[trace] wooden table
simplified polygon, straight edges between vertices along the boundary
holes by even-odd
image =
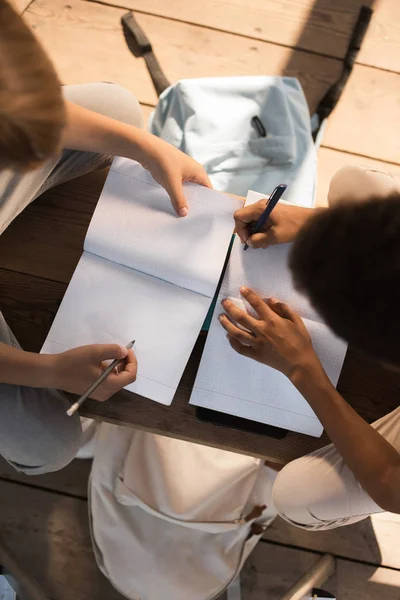
[[[247,432],[200,420],[196,415],[196,407],[188,404],[205,338],[199,337],[171,406],[165,406],[124,390],[105,403],[99,403],[90,399],[82,408],[82,415],[121,425],[128,425],[156,433],[254,456],[258,456],[269,460],[284,463],[317,449],[327,444],[329,440],[325,433],[320,439],[289,431],[284,439],[277,439],[260,434]],[[400,390],[400,375],[389,371],[355,351],[349,349],[339,382],[338,389],[354,408],[365,418],[371,422],[397,407]]]
[[[25,349],[38,351],[43,343],[82,251],[84,237],[105,178],[105,174],[93,173],[45,194],[26,209],[0,237],[0,306],[10,326]],[[250,455],[263,457],[272,461],[285,462],[310,452],[328,443],[328,438],[324,435],[319,439],[291,432],[281,440],[254,433],[249,433],[201,421],[196,415],[196,409],[188,404],[202,348],[202,340],[198,340],[171,406],[166,407],[126,391],[121,392],[104,404],[89,400],[84,406],[83,415],[121,425],[136,427],[157,433]],[[360,353],[349,349],[339,382],[338,389],[353,407],[370,422],[382,416],[397,407],[400,390],[400,375],[390,371]]]

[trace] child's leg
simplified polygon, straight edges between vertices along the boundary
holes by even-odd
[[[365,518],[371,514],[383,511],[366,493],[333,445],[332,444],[311,454],[293,461],[284,467],[277,476],[273,490],[273,502],[279,514],[290,523],[306,529],[315,530],[329,529],[357,522]],[[395,448],[400,451],[400,407],[371,425]]]
[[[1,409],[0,424],[0,454],[18,470],[31,475],[55,471],[64,467],[74,458],[81,445],[81,428],[78,414],[68,418],[66,411],[70,405],[67,399],[60,393],[55,390],[0,384],[0,405]],[[0,312],[0,342],[17,347],[18,344]]]
[[[21,211],[33,200],[49,188],[89,172],[101,166],[109,164],[111,160],[110,156],[101,155],[93,153],[70,150],[65,150],[61,155],[47,162],[40,168],[28,173],[18,173],[12,170],[0,171],[0,234]],[[117,85],[109,83],[90,83],[64,87],[64,94],[67,100],[104,115],[139,127],[143,127],[143,118],[139,104],[135,97],[127,90]]]
[[[375,170],[366,166],[347,166],[340,169],[334,176],[331,181],[328,196],[328,202],[329,206],[333,207],[339,204],[349,202],[362,202],[374,198],[384,199],[395,193],[400,194],[400,181],[388,173]]]

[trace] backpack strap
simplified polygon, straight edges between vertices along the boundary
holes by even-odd
[[[366,6],[362,6],[359,13],[344,60],[343,69],[339,79],[330,87],[325,95],[320,102],[316,110],[320,123],[329,116],[335,107],[341,95],[353,68],[355,61],[370,22],[373,13],[372,9]]]
[[[335,107],[349,78],[372,16],[373,10],[366,6],[362,6],[357,19],[343,63],[343,68],[340,77],[328,90],[320,102],[312,119],[312,127],[314,140],[316,140],[319,130],[324,120],[328,117]],[[128,47],[135,57],[143,57],[158,96],[171,85],[160,65],[155,55],[150,42],[143,29],[136,20],[132,11],[124,15],[121,19],[124,34]]]
[[[127,43],[128,47],[135,57],[143,57],[150,75],[158,97],[170,84],[162,69],[154,52],[151,44],[144,31],[135,18],[133,12],[131,11],[122,16],[121,22],[125,39]]]

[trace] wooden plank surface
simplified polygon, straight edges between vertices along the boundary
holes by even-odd
[[[340,60],[311,55],[304,52],[294,52],[289,48],[275,45],[162,18],[140,14],[137,19],[149,36],[167,77],[173,82],[183,78],[192,77],[268,74],[284,74],[298,77],[303,85],[310,106],[314,107],[332,82],[336,80],[341,68]],[[54,62],[64,83],[76,83],[88,81],[115,81],[132,90],[141,102],[154,105],[157,99],[142,59],[135,59],[128,49],[121,33],[120,18],[127,10],[76,0],[69,1],[67,5],[61,0],[36,0],[26,13],[28,21],[34,28]]]
[[[328,443],[326,435],[318,439],[291,432],[282,440],[201,421],[197,416],[195,407],[188,404],[202,348],[203,338],[195,348],[171,406],[167,407],[123,390],[106,403],[87,400],[82,415],[121,425],[129,425],[164,435],[264,458],[279,462],[286,462],[311,451]],[[39,351],[66,288],[64,284],[0,269],[0,303],[7,321],[24,348],[33,351]],[[373,420],[395,408],[399,386],[399,375],[392,372],[385,372],[381,366],[354,352],[349,352],[345,362],[338,388],[347,400],[369,420]]]
[[[253,0],[250,7],[247,0],[205,0],[201,3],[184,0],[122,0],[110,0],[108,4],[126,7],[136,12],[161,16],[175,20],[211,28],[281,45],[296,47],[340,58],[344,56],[349,38],[360,7],[363,3],[372,5],[373,1],[355,0],[336,0],[335,4],[328,0],[319,1],[309,0],[288,0],[284,3],[273,0]],[[313,10],[315,4],[317,8]]]
[[[374,8],[374,14],[359,55],[357,62],[371,66],[400,71],[400,3],[396,0],[334,0],[288,0],[281,2],[274,0],[253,0],[250,8],[247,0],[205,0],[200,3],[180,0],[108,0],[108,4],[123,6],[135,11],[156,15],[250,37],[256,39],[298,48],[340,58],[344,57],[360,7],[366,5]]]
[[[0,304],[1,310],[7,322],[13,331],[22,347],[26,350],[38,352],[43,343],[68,285],[49,280],[35,277],[0,268]]]
[[[331,578],[323,587],[327,589],[335,589],[336,598],[342,600],[398,600],[400,593],[400,571],[384,568],[378,568],[361,564],[347,562],[339,559],[336,563],[336,590]]]
[[[99,192],[89,184],[84,192],[84,178],[66,184],[67,195],[63,196],[63,188],[49,191],[37,200],[12,223],[4,235],[7,243],[1,242],[0,264],[8,266],[11,270],[0,269],[0,302],[7,320],[23,347],[29,350],[39,351],[62,298],[74,266],[80,258],[85,232],[85,226],[76,227],[75,236],[71,235],[69,227],[72,222],[75,228],[78,217],[88,223]],[[202,342],[198,343],[171,407],[166,407],[123,390],[107,403],[86,402],[84,415],[118,424],[134,426],[158,433],[269,459],[284,462],[305,454],[327,443],[327,437],[317,439],[290,432],[284,440],[278,440],[255,433],[251,434],[241,431],[203,422],[196,415],[196,409],[188,403],[198,363],[200,359]],[[343,369],[338,388],[351,405],[371,422],[396,407],[400,376],[356,352],[350,350]],[[32,235],[25,253],[19,253],[21,232],[27,232],[31,223],[41,220],[41,235]],[[57,239],[53,238],[52,227],[58,222]],[[60,259],[61,249],[70,256]],[[71,204],[67,204],[67,196],[74,199]],[[25,220],[27,225],[22,226],[19,222]],[[56,272],[57,282],[51,279]],[[74,192],[74,184],[80,192]],[[77,201],[82,196],[82,205]],[[31,260],[37,256],[41,260]],[[70,208],[72,217],[66,207]]]
[[[325,531],[307,531],[291,525],[278,516],[267,530],[264,537],[267,540],[298,547],[336,555],[356,560],[392,568],[400,569],[400,548],[398,542],[400,534],[400,515],[389,513],[380,513],[370,517],[358,523]]]
[[[323,142],[324,146],[381,160],[400,163],[400,136],[394,134],[400,130],[400,74],[381,71],[369,67],[357,66],[354,70],[335,110],[329,118]]]
[[[97,567],[91,547],[87,513],[87,501],[63,496],[50,492],[19,485],[15,483],[0,481],[0,529],[8,546],[18,560],[21,567],[26,569],[44,588],[50,596],[56,600],[122,600],[122,596],[114,590],[109,582],[101,573]]]
[[[173,82],[186,77],[268,74],[284,74],[298,77],[303,86],[312,111],[331,83],[336,80],[341,68],[340,61],[310,54],[274,44],[263,42],[149,15],[138,14],[138,20],[148,34],[168,78]],[[26,13],[28,21],[33,27],[54,60],[63,81],[67,83],[101,80],[116,81],[132,90],[141,102],[155,104],[156,96],[142,59],[135,59],[128,50],[121,34],[119,20],[125,10],[77,0],[65,4],[62,0],[36,0]],[[400,141],[392,132],[400,128],[400,109],[398,101],[400,89],[400,76],[395,73],[380,71],[374,68],[357,65],[335,112],[331,117],[323,145],[398,163]],[[74,38],[73,51],[70,40]]]
[[[121,596],[115,591],[97,568],[91,547],[86,504],[84,500],[64,497],[54,493],[18,485],[14,483],[0,481],[0,528],[9,546],[22,566],[35,577],[52,597],[58,600],[122,600]],[[241,575],[242,600],[277,600],[320,558],[319,554],[286,547],[261,541],[247,561]],[[339,559],[335,575],[324,585],[325,589],[335,594],[339,600],[393,600],[398,597],[400,582],[399,571],[359,564]]]
[[[288,432],[287,437],[280,440],[254,433],[247,433],[235,429],[201,421],[196,415],[196,408],[188,404],[200,356],[202,341],[196,345],[171,406],[165,407],[123,390],[106,403],[98,403],[92,400],[87,401],[82,412],[84,416],[102,420],[121,425],[130,425],[164,435],[260,457],[279,462],[286,462],[310,452],[330,442],[325,434],[320,438],[313,438],[292,432]],[[384,369],[377,363],[350,349],[347,355],[337,389],[351,405],[370,422],[397,408],[400,376]]]
[[[338,556],[394,568],[400,569],[400,549],[398,543],[400,535],[400,516],[388,512],[374,515],[362,522],[333,530],[312,532],[295,527],[278,517],[267,530],[264,539],[286,545],[334,554]],[[88,478],[91,466],[91,460],[75,460],[59,472],[32,477],[19,473],[0,457],[0,479],[24,484],[33,487],[37,487],[83,498],[87,497]]]
[[[18,11],[21,15],[32,2],[34,0],[12,0],[12,2],[10,3],[14,4]]]
[[[83,251],[83,245],[86,232],[109,170],[105,169],[100,171],[95,171],[48,191],[26,208],[0,237],[0,264],[2,268],[68,284]]]
[[[31,487],[37,487],[58,492],[63,494],[76,496],[85,499],[87,498],[87,493],[88,479],[91,467],[91,460],[84,460],[76,459],[60,471],[41,475],[29,476],[17,471],[11,466],[0,456],[0,480],[22,483]]]
[[[279,600],[298,578],[305,574],[321,556],[303,551],[262,542],[257,547],[246,563],[241,577],[243,595],[246,600]],[[335,595],[338,600],[394,600],[399,597],[400,587],[400,571],[354,563],[346,560],[336,559],[336,573],[323,584],[323,589]],[[250,595],[246,596],[248,590]]]
[[[57,600],[106,600],[116,600],[122,598],[102,575],[97,568],[91,547],[86,502],[76,499],[0,481],[0,527],[8,545],[22,566],[32,573],[48,592]],[[242,577],[243,600],[276,599],[302,575],[320,556],[311,553],[260,544],[246,564]],[[273,556],[277,557],[277,563],[273,566]]]

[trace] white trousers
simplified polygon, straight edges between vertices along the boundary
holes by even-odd
[[[278,514],[287,521],[296,526],[312,530],[321,530],[334,528],[357,522],[366,518],[371,514],[383,511],[364,490],[332,443],[331,445],[289,463],[278,473],[273,489],[273,502]],[[400,453],[400,407],[371,425]]]

